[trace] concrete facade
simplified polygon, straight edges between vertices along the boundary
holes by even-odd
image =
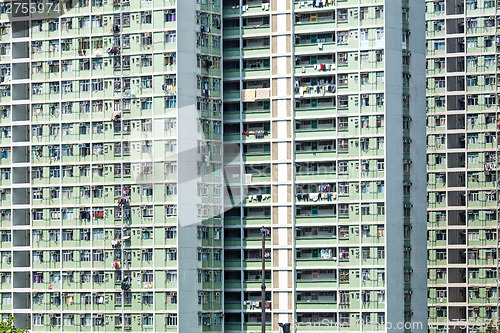
[[[403,0],[225,0],[173,1],[83,0],[63,3],[63,13],[12,15],[0,5],[0,151],[0,314],[14,313],[18,326],[29,326],[33,331],[234,332],[259,332],[261,307],[267,308],[267,331],[280,332],[279,323],[293,322],[295,331],[425,332],[426,328],[425,259],[425,200],[424,121],[425,69],[424,5]],[[271,230],[266,242],[266,302],[260,304],[261,226]]]
[[[498,82],[498,41],[497,33],[499,6],[498,2],[485,0],[426,1],[427,43],[427,103],[428,237],[428,282],[429,322],[432,326],[431,332],[478,332],[481,326],[498,317],[498,166]]]

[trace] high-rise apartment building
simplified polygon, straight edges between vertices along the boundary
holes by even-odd
[[[365,331],[385,330],[383,324],[394,325],[415,321],[425,325],[412,331],[426,331],[425,291],[425,214],[424,191],[425,163],[424,82],[424,3],[417,1],[378,1],[338,0],[294,1],[288,0],[254,1],[224,0],[223,18],[224,120],[225,171],[233,193],[225,199],[224,240],[224,289],[225,329],[229,332],[260,331],[260,307],[268,308],[268,331],[279,332],[278,323],[294,322],[298,330],[311,332],[323,329],[313,325],[335,323],[342,330]],[[266,303],[260,304],[260,226],[271,229],[266,252]]]
[[[426,329],[425,256],[425,180],[424,63],[425,56],[424,3],[401,0],[161,0],[139,1],[116,0],[28,1],[26,7],[0,2],[0,314],[15,314],[17,324],[38,332],[58,331],[205,332],[259,332],[261,308],[267,309],[266,330],[279,333],[279,323],[293,323],[298,331],[375,331],[422,332]],[[260,227],[270,229],[265,254],[266,302],[260,303],[261,259]]]
[[[151,1],[103,0],[75,1],[26,1],[28,11],[9,2],[0,4],[1,94],[1,219],[0,309],[3,314],[15,313],[17,325],[37,331],[168,331],[189,332],[222,330],[222,222],[220,217],[222,181],[221,172],[222,153],[221,44],[221,5],[217,2],[158,0]]]
[[[480,325],[497,319],[499,306],[498,285],[498,247],[498,150],[498,63],[500,59],[498,53],[499,40],[498,33],[500,2],[488,0],[426,1],[427,11],[427,114],[428,226],[428,246],[429,322],[433,327],[431,332],[477,332]]]

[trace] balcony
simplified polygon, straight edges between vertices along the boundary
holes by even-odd
[[[245,37],[253,36],[258,35],[268,35],[270,31],[270,26],[262,25],[256,25],[248,27],[243,27],[242,30],[242,35]]]
[[[316,310],[320,311],[327,310],[336,310],[337,308],[337,303],[335,302],[319,301],[297,301],[296,304],[296,309],[299,310]]]
[[[303,246],[315,246],[323,244],[326,246],[331,245],[336,239],[336,235],[331,235],[333,236],[325,236],[305,237],[297,237],[296,240],[296,246],[300,247]]]
[[[298,290],[299,289],[308,289],[315,288],[313,289],[320,288],[336,288],[337,286],[337,281],[333,279],[319,279],[315,280],[311,279],[297,279],[296,285]]]
[[[337,261],[335,249],[327,249],[310,249],[312,250],[304,249],[297,249],[297,256],[296,263],[297,267],[327,267],[333,265]]]
[[[249,152],[243,154],[243,161],[246,162],[265,162],[270,161],[271,157],[270,158],[270,153],[262,152]]]
[[[318,127],[313,129],[313,128],[309,129],[305,128],[297,129],[295,133],[296,138],[301,139],[323,138],[334,137],[336,136],[337,132],[335,127]]]
[[[301,86],[295,87],[295,96],[298,97],[320,97],[332,95],[332,96],[335,94],[336,88],[335,84],[331,83],[331,84],[326,83],[326,84],[313,85]]]
[[[295,218],[297,224],[300,224],[305,226],[308,225],[315,225],[313,226],[324,224],[332,224],[336,223],[337,220],[336,215],[332,214],[326,214],[324,215],[296,215]]]
[[[327,42],[315,42],[303,43],[295,44],[295,52],[298,54],[314,53],[327,52],[335,52],[337,44],[333,41],[329,41]]]
[[[258,101],[265,101],[269,100],[270,96],[270,88],[256,88],[254,89],[243,89],[242,92],[242,101],[248,103],[252,103]]]
[[[297,160],[301,160],[320,159],[332,159],[336,158],[336,152],[337,151],[333,150],[323,149],[325,150],[306,150],[296,151],[295,156]]]
[[[242,51],[242,55],[245,56],[269,56],[270,54],[270,48],[267,44],[262,46],[248,46],[243,48]]]
[[[319,32],[323,31],[326,32],[330,32],[332,28],[332,24],[333,26],[335,23],[335,21],[332,16],[329,21],[327,20],[312,22],[295,22],[295,23],[294,27],[296,32]]]

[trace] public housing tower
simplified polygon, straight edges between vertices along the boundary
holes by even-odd
[[[449,0],[445,1],[426,1],[427,43],[427,94],[428,246],[429,322],[433,327],[430,332],[478,332],[483,324],[497,320],[499,311],[498,276],[499,265],[498,256],[499,241],[498,234],[499,207],[498,192],[498,142],[499,116],[498,73],[500,40],[497,29],[500,23],[500,2],[487,0]]]
[[[279,322],[296,322],[300,331],[314,332],[326,328],[310,327],[310,323],[332,321],[341,326],[340,330],[371,331],[386,330],[382,324],[395,325],[407,321],[417,321],[426,326],[425,295],[425,204],[423,200],[425,184],[425,166],[424,75],[425,47],[424,24],[424,4],[417,1],[295,1],[285,0],[263,1],[234,1],[224,1],[223,15],[224,139],[225,172],[232,189],[232,197],[225,198],[224,239],[224,266],[225,330],[232,332],[259,330],[260,309],[251,308],[260,298],[259,228],[263,225],[271,229],[266,272],[268,299],[272,304],[268,319],[270,331],[277,332]]]
[[[279,333],[279,323],[294,323],[298,331],[424,332],[426,328],[425,193],[425,104],[425,52],[424,3],[399,0],[181,0],[128,1],[124,0],[61,1],[61,13],[9,13],[9,2],[0,4],[0,229],[0,314],[15,313],[17,324],[38,332],[68,331],[159,332],[247,332],[260,330],[260,308],[267,308],[266,330]],[[266,302],[260,303],[260,227],[271,230],[266,245]]]

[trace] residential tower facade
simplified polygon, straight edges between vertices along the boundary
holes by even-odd
[[[395,331],[412,331],[396,328],[397,323],[418,322],[425,326],[414,331],[426,331],[424,257],[425,229],[424,178],[424,150],[425,125],[422,117],[424,94],[424,4],[417,1],[292,1],[288,0],[254,1],[224,1],[223,17],[224,119],[225,171],[233,192],[225,198],[224,238],[225,304],[225,329],[229,332],[260,331],[260,308],[267,307],[267,331],[279,332],[279,323],[294,322],[296,330],[311,332],[322,330],[384,331],[393,323]],[[272,230],[266,246],[266,302],[260,302],[260,231],[261,226]]]
[[[222,192],[221,33],[221,4],[216,3],[161,0],[149,1],[27,1],[29,11],[8,2],[1,3],[2,91],[0,105],[2,112],[2,179],[1,272],[2,314],[15,313],[16,325],[36,331],[106,331],[167,332],[222,331],[222,227],[221,214]]]
[[[0,7],[0,113],[1,297],[0,313],[14,313],[18,324],[39,332],[57,331],[252,332],[260,330],[261,308],[266,308],[266,331],[280,332],[279,323],[291,323],[296,331],[375,331],[420,332],[426,331],[425,242],[425,169],[424,74],[424,4],[398,0],[285,0],[171,1],[81,0],[58,3],[62,12],[10,12],[8,3]],[[266,301],[261,303],[261,227],[268,229],[265,256]],[[47,8],[32,0],[33,8]]]
[[[431,332],[477,332],[481,326],[498,317],[498,176],[497,172],[498,150],[498,78],[497,73],[499,40],[497,34],[499,6],[498,2],[485,0],[427,1],[427,100],[428,224],[428,280],[429,322],[433,327]]]

